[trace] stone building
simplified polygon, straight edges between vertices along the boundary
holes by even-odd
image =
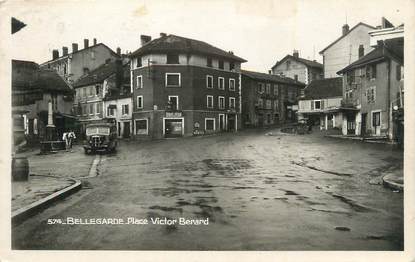
[[[272,74],[277,75],[288,77],[308,85],[313,80],[321,79],[323,76],[323,65],[319,63],[314,60],[309,60],[299,57],[299,53],[298,50],[294,50],[293,55],[286,55],[283,59],[279,61],[273,66],[271,70]]]
[[[182,136],[189,136],[195,134],[203,134],[224,131],[237,131],[240,127],[240,80],[239,76],[240,66],[245,60],[233,54],[201,41],[162,33],[159,38],[153,40],[148,36],[141,36],[142,47],[131,54],[131,75],[133,98],[133,108],[134,134],[135,138],[156,138]]]
[[[289,78],[268,74],[250,71],[242,70],[241,74],[242,100],[242,127],[261,127],[291,122],[296,120],[296,116],[295,105],[297,105],[297,99],[305,85],[302,83]]]

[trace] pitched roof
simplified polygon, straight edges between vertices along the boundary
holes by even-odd
[[[86,74],[76,81],[73,85],[75,88],[98,83],[102,83],[102,82],[113,74],[115,74],[117,65],[117,61],[110,61],[110,62],[103,64],[95,69]]]
[[[305,99],[320,99],[334,97],[338,97],[342,96],[342,77],[336,77],[334,78],[329,78],[317,80],[312,81],[309,85],[308,84],[304,90],[305,94],[304,100]]]
[[[303,87],[306,85],[301,82],[295,81],[294,79],[286,77],[281,77],[281,76],[263,73],[251,71],[243,70],[241,70],[242,75],[246,76],[253,79],[264,81],[269,81],[278,83],[282,83],[295,85]]]
[[[160,52],[174,52],[197,53],[221,57],[241,62],[246,62],[246,60],[237,56],[230,52],[227,52],[202,41],[187,38],[170,34],[154,39],[135,51],[129,56],[133,57],[149,53]]]
[[[386,58],[391,58],[395,59],[400,62],[404,61],[403,60],[398,54],[394,53],[390,50],[384,46],[377,46],[376,48],[367,54],[351,64],[341,70],[337,72],[337,74],[341,74],[343,73],[351,70],[357,68],[376,62],[381,61]]]
[[[318,53],[321,54],[326,50],[342,39],[346,36],[356,28],[361,25],[364,26],[368,27],[372,29],[376,29],[376,28],[372,26],[362,22],[360,22],[357,24],[349,30],[346,34],[341,36]]]
[[[322,69],[323,69],[323,64],[319,63],[315,61],[308,60],[303,58],[292,56],[294,55],[287,55],[281,60],[276,62],[276,64],[271,68],[273,69],[279,65],[281,64],[288,59],[291,59],[303,64],[309,67],[317,68]]]
[[[12,91],[51,91],[65,93],[72,93],[73,91],[69,86],[55,71],[46,69],[40,69],[38,64],[30,61],[12,60]]]
[[[89,47],[81,49],[78,49],[77,51],[66,54],[68,55],[63,55],[59,57],[56,59],[52,59],[45,62],[39,65],[43,65],[52,62],[56,60],[58,60],[64,57],[69,57],[67,56],[75,54],[89,50],[95,48],[99,46],[102,46],[110,51],[114,56],[118,57],[118,54],[115,52],[109,47],[103,43],[97,43],[99,44],[89,46]]]

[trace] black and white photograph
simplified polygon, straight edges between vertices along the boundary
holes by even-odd
[[[0,256],[0,261],[18,261],[24,251],[34,255],[59,251],[169,251],[188,251],[175,253],[179,261],[197,261],[197,257],[181,260],[179,255],[207,256],[211,253],[191,253],[195,251],[223,251],[236,262],[238,254],[230,251],[310,251],[351,251],[349,261],[356,261],[372,251],[395,251],[373,253],[387,261],[413,261],[413,235],[407,235],[409,224],[414,222],[413,209],[413,177],[410,169],[413,131],[408,131],[412,114],[409,96],[413,96],[413,52],[405,67],[405,55],[413,40],[415,1],[248,0],[109,1],[45,0],[0,1],[1,26],[6,36],[1,46],[2,73],[9,81],[2,82],[2,116],[4,120],[2,164],[8,168],[2,175],[2,212],[10,234],[5,236],[9,251]],[[306,252],[298,261],[311,261]],[[101,254],[100,261],[106,261],[105,253]]]

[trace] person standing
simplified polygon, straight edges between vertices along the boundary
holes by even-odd
[[[70,149],[72,149],[72,147],[73,143],[76,138],[75,134],[72,129],[68,134],[69,146]]]
[[[65,143],[65,149],[67,150],[69,147],[69,141],[68,132],[64,132],[62,138],[62,139]]]

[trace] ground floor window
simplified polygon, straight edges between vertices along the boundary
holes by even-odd
[[[148,120],[146,119],[139,119],[135,120],[135,134],[138,135],[147,135],[148,133]]]
[[[208,131],[214,131],[215,129],[215,119],[213,118],[205,118],[205,130]]]

